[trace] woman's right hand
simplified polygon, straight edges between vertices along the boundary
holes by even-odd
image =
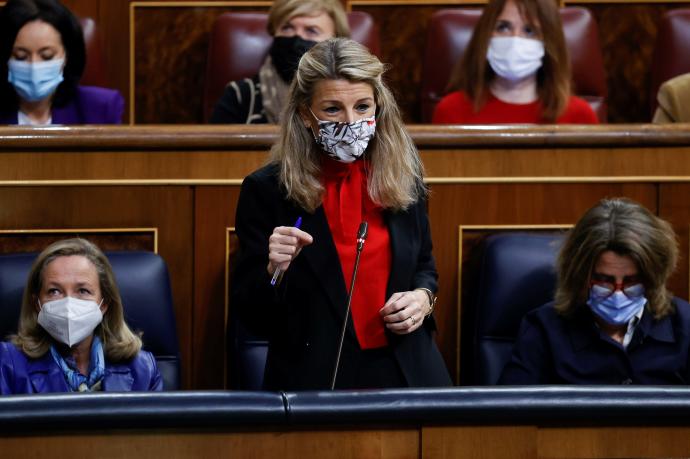
[[[275,228],[269,239],[269,259],[267,268],[269,275],[273,275],[276,269],[280,269],[282,273],[287,270],[292,260],[295,259],[303,247],[311,244],[314,241],[311,235],[295,227],[280,226]]]

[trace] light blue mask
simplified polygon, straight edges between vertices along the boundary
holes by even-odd
[[[32,63],[13,59],[8,60],[8,80],[14,87],[19,96],[26,101],[33,102],[41,100],[51,95],[63,80],[63,71],[64,59],[54,59],[46,61]]]
[[[607,297],[603,297],[596,289],[601,288],[595,285],[590,288],[589,300],[587,302],[591,310],[599,317],[610,325],[622,325],[626,324],[644,307],[647,302],[647,298],[643,295],[630,299],[626,294],[619,290]]]

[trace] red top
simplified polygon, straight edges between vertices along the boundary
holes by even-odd
[[[537,101],[526,104],[515,104],[502,101],[490,94],[485,105],[475,114],[472,103],[463,92],[457,91],[449,94],[442,99],[435,108],[432,124],[542,124],[541,115],[541,104]],[[555,123],[560,124],[599,124],[595,113],[586,101],[572,95],[565,110]]]
[[[360,160],[350,163],[342,163],[326,157],[322,163],[325,190],[323,206],[328,223],[339,257],[341,268],[349,292],[356,254],[356,239],[359,226],[362,221],[368,221],[368,235],[360,259],[357,278],[351,304],[351,311],[355,330],[361,349],[369,349],[387,346],[384,323],[378,312],[386,302],[386,293],[392,258],[388,229],[383,218],[382,208],[372,201],[367,191],[367,162]]]

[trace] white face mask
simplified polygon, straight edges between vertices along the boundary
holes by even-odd
[[[351,123],[345,122],[324,121],[317,118],[312,111],[312,115],[317,120],[319,127],[318,134],[315,135],[315,141],[329,156],[339,161],[346,163],[351,163],[360,157],[367,148],[370,140],[374,137],[376,126],[375,116],[359,120]]]
[[[542,65],[542,60],[544,56],[544,46],[542,41],[538,40],[519,37],[493,37],[490,41],[487,58],[491,67],[497,75],[510,81],[518,81],[527,77],[535,74]]]
[[[87,338],[101,322],[103,317],[100,307],[100,303],[88,300],[83,300],[67,296],[63,298],[45,303],[41,307],[38,317],[38,322],[54,339],[71,347]]]

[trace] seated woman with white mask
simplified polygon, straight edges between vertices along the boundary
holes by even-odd
[[[570,65],[557,3],[550,0],[490,0],[478,22],[462,61],[456,68],[449,84],[450,93],[443,98],[436,107],[432,121],[436,124],[498,124],[502,123],[521,124],[555,123],[594,124],[598,122],[595,114],[587,102],[572,95]]]
[[[141,350],[142,341],[125,323],[122,303],[111,266],[104,254],[92,243],[83,239],[69,239],[53,243],[38,256],[31,269],[23,297],[17,334],[11,337],[9,342],[0,342],[0,394],[16,394],[87,391],[139,391],[162,390],[162,380],[152,353]]]

